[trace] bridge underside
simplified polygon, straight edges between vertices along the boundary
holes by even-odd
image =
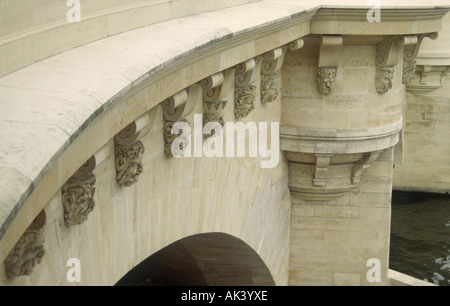
[[[119,280],[116,286],[236,286],[273,286],[274,282],[269,271],[259,256],[253,249],[237,238],[221,233],[206,233],[185,238],[172,244],[150,256]]]

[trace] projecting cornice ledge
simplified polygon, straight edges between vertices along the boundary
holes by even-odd
[[[449,7],[440,6],[418,7],[406,7],[398,6],[392,7],[386,6],[382,6],[377,13],[379,17],[378,21],[369,22],[368,15],[378,8],[372,8],[368,6],[360,7],[321,7],[314,16],[311,21],[311,34],[336,35],[346,34],[347,35],[395,35],[416,34],[434,32],[440,29],[443,16],[449,11]]]
[[[399,141],[399,133],[402,127],[402,120],[397,123],[387,126],[376,128],[370,130],[366,129],[359,130],[361,131],[340,129],[332,130],[301,128],[281,126],[280,130],[281,146],[281,150],[288,152],[298,152],[310,154],[320,153],[323,154],[355,154],[367,152],[383,150],[393,146]]]

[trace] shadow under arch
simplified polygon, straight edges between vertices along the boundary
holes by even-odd
[[[205,233],[187,237],[173,243],[150,256],[131,270],[118,281],[114,286],[274,286],[275,284],[269,270],[258,254],[247,244],[240,239],[225,233]]]

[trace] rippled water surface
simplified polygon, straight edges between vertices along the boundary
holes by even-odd
[[[391,233],[390,256],[390,268],[392,269],[441,286],[450,286],[450,198],[448,195],[394,191],[392,198],[392,214]]]

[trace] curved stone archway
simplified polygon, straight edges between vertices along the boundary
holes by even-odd
[[[187,237],[177,241],[150,256],[131,270],[117,282],[116,286],[227,286],[271,286],[275,285],[269,270],[258,254],[245,242],[231,235],[223,233],[206,233]]]

